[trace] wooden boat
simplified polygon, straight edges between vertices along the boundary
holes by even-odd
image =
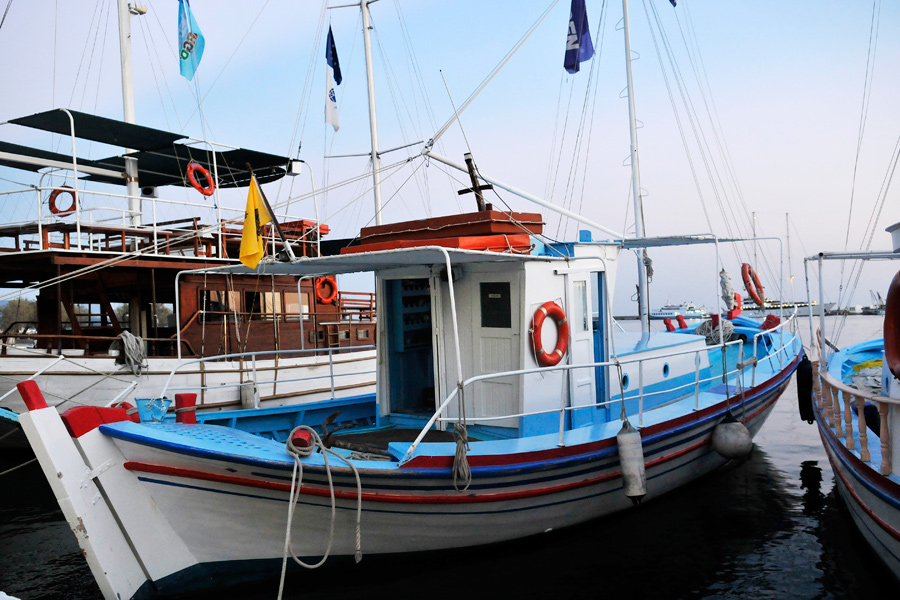
[[[240,148],[226,149],[190,159],[189,140],[181,135],[61,108],[10,121],[14,125],[70,136],[74,148],[77,140],[108,144],[129,144],[138,163],[137,178],[142,187],[143,221],[132,221],[128,195],[92,189],[72,179],[74,187],[40,184],[34,189],[2,192],[17,200],[27,193],[37,211],[29,222],[0,225],[0,287],[37,289],[34,315],[12,321],[0,334],[0,418],[0,446],[27,446],[15,423],[15,414],[25,410],[14,384],[37,377],[49,402],[63,410],[76,405],[104,405],[133,393],[139,396],[157,393],[171,370],[183,361],[248,352],[259,353],[255,370],[275,370],[282,384],[256,388],[249,398],[239,385],[221,385],[223,379],[252,385],[253,374],[249,361],[197,363],[200,369],[180,372],[183,384],[202,387],[199,410],[218,410],[250,404],[280,405],[289,394],[294,402],[357,395],[374,389],[375,294],[340,290],[331,273],[312,278],[262,276],[256,272],[221,274],[208,270],[238,262],[243,209],[216,208],[159,196],[158,189],[190,186],[185,174],[190,162],[220,176],[213,179],[219,187],[246,187],[250,174],[238,161],[253,161],[261,181],[275,181],[288,173],[291,159]],[[35,172],[51,164],[71,174],[88,174],[88,181],[125,186],[123,158],[89,160],[0,141],[0,165]],[[280,215],[283,231],[297,257],[317,256],[328,225]],[[218,222],[204,223],[201,215],[166,221],[156,215],[218,213]],[[275,359],[273,351],[294,350]]]
[[[801,416],[811,422],[814,418],[835,476],[836,486],[858,530],[881,561],[900,580],[900,444],[898,416],[900,412],[900,305],[900,272],[892,280],[886,303],[883,337],[839,348],[824,342],[825,321],[810,321],[810,329],[818,343],[819,360],[812,363],[810,377],[815,399]],[[898,260],[899,240],[895,239],[895,251],[823,253],[805,260],[819,262],[821,277],[823,260]]]

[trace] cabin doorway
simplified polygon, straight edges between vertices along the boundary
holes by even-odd
[[[390,280],[385,281],[386,306],[388,310],[388,355],[390,412],[396,414],[433,415],[435,408],[435,381],[432,318],[432,302],[430,280],[426,278]]]

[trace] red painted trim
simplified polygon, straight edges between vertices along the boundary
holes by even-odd
[[[43,395],[37,383],[33,380],[27,380],[16,384],[17,388],[29,411],[48,407]]]
[[[621,472],[617,471],[585,480],[541,488],[497,493],[449,492],[453,495],[418,495],[366,492],[362,492],[362,500],[369,502],[376,502],[406,504],[466,504],[510,501],[550,495],[591,486],[621,477]],[[285,483],[210,473],[196,470],[128,461],[123,465],[127,470],[248,487],[288,492],[291,486]],[[708,439],[687,448],[647,463],[644,468],[650,468],[689,453],[709,443]],[[330,497],[329,489],[305,486],[301,487],[301,494],[319,497]],[[355,500],[358,496],[356,491],[335,490],[335,497],[339,499]]]
[[[517,252],[528,252],[531,248],[531,241],[528,234],[506,234],[502,235],[495,235],[460,237],[454,237],[401,241],[378,242],[346,247],[341,249],[341,255],[357,253],[429,246],[500,252],[507,252],[511,249]]]

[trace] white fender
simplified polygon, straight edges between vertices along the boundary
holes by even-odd
[[[741,458],[750,454],[753,444],[751,434],[745,426],[734,418],[729,410],[725,416],[715,427],[712,436],[712,444],[715,451],[723,457],[729,459]]]
[[[646,479],[641,434],[626,420],[622,428],[617,435],[617,441],[625,495],[632,499],[635,504],[639,504],[641,500],[646,494]]]

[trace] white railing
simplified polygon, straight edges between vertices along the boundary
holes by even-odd
[[[408,450],[404,460],[408,460],[432,426],[437,422],[459,422],[459,417],[442,417],[449,404],[461,394],[464,402],[466,388],[479,381],[532,374],[604,367],[608,368],[637,363],[639,376],[638,390],[630,396],[623,389],[621,394],[604,401],[577,405],[572,405],[571,388],[568,396],[563,394],[560,408],[488,417],[466,417],[472,421],[491,421],[555,413],[560,413],[559,445],[563,446],[565,412],[585,409],[608,407],[614,404],[638,399],[638,424],[643,427],[644,398],[661,394],[670,394],[674,391],[694,387],[695,404],[693,409],[698,411],[700,391],[703,384],[720,379],[728,386],[729,379],[733,378],[736,393],[744,388],[743,375],[747,368],[752,368],[751,387],[755,386],[756,367],[760,361],[754,360],[743,361],[743,339],[724,344],[670,353],[663,356],[657,356],[571,365],[558,365],[479,375],[466,379],[450,393],[428,421]],[[661,359],[694,354],[694,382],[673,388],[646,393],[643,389],[643,364]],[[722,373],[704,379],[700,377],[701,354],[724,350],[730,346],[737,346],[739,357],[734,370],[724,369]],[[793,335],[774,352],[769,353],[761,362],[771,362],[781,353],[786,360],[788,350],[798,354],[802,345],[797,335]],[[778,328],[755,335],[753,343],[755,347],[759,337]],[[686,397],[673,397],[673,401]],[[783,331],[780,339],[785,340]]]
[[[325,379],[329,379],[331,399],[335,399],[335,378],[340,377],[355,377],[374,374],[375,371],[356,371],[334,374],[334,351],[347,355],[366,350],[374,350],[374,345],[337,348],[298,350],[277,350],[237,353],[200,358],[181,362],[171,370],[158,397],[165,397],[169,391],[196,391],[219,390],[229,388],[239,388],[251,382],[258,390],[260,386],[286,384]],[[250,365],[246,372],[252,375],[250,380],[213,386],[170,387],[176,374],[193,365],[199,365],[209,362],[222,362],[224,361],[248,361]],[[284,379],[278,377],[279,370],[303,369],[312,366],[321,366],[326,363],[278,365],[271,380],[258,380],[257,359],[261,357],[272,357],[284,355],[319,355],[326,352],[328,356],[329,375]],[[255,397],[254,407],[258,407],[258,397]],[[219,374],[214,371],[206,371],[210,374]],[[242,368],[241,373],[246,371]]]

